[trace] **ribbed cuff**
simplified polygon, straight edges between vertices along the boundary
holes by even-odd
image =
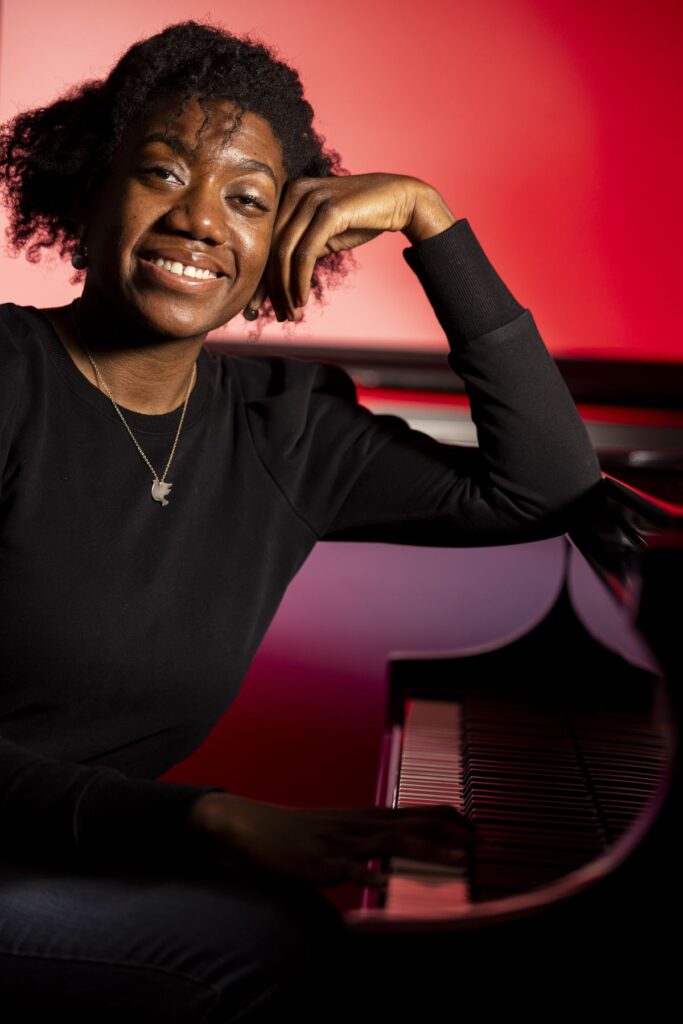
[[[103,775],[84,792],[78,806],[75,825],[78,861],[85,866],[102,867],[158,868],[190,866],[216,859],[202,833],[190,826],[189,819],[195,803],[205,794],[211,792],[228,792],[221,787],[170,783],[160,781],[128,778],[110,769],[103,769]]]
[[[402,250],[403,257],[418,277],[441,325],[450,342],[478,337],[511,321],[525,310],[511,293],[490,262],[466,218],[462,218],[443,231]]]

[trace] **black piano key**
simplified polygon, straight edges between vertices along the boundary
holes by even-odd
[[[571,693],[544,701],[543,693],[513,692],[489,684],[465,693],[456,701],[409,698],[405,708],[396,806],[451,803],[475,824],[475,840],[456,868],[392,857],[384,907],[402,913],[434,912],[526,891],[549,883],[596,857],[630,825],[652,795],[665,766],[666,752],[660,731],[638,713],[616,706],[572,707]]]

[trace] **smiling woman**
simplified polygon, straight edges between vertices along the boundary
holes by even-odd
[[[275,58],[266,45],[241,39],[213,27],[187,22],[131,47],[106,80],[76,86],[49,107],[22,112],[4,127],[0,139],[0,178],[11,214],[8,235],[14,254],[26,248],[29,260],[36,261],[42,247],[59,245],[61,256],[72,256],[75,284],[87,278],[77,310],[81,333],[98,359],[102,374],[127,409],[159,414],[176,408],[207,333],[229,321],[243,308],[247,319],[301,319],[302,315],[258,288],[267,261],[278,207],[287,178],[340,173],[338,154],[326,151],[312,127],[313,110],[303,97],[297,72]],[[82,374],[98,383],[79,341],[68,306],[44,310]],[[320,302],[325,279],[345,274],[343,253],[322,253],[311,269],[311,288]],[[137,336],[135,350],[122,350],[120,338],[133,329]]]
[[[281,173],[279,182],[270,161],[246,157],[240,170],[256,172],[259,186],[263,175],[270,177],[275,194],[261,195],[245,176],[237,202],[273,213],[283,178],[316,177],[345,173],[337,152],[324,146],[312,125],[314,111],[305,98],[297,71],[275,57],[272,48],[247,36],[239,38],[219,28],[190,21],[176,25],[129,48],[105,81],[89,81],[72,88],[50,106],[23,112],[4,126],[0,138],[0,183],[4,184],[12,216],[8,236],[14,254],[28,246],[28,260],[38,260],[40,248],[59,245],[61,256],[73,256],[79,247],[77,197],[90,194],[112,170],[112,161],[122,142],[132,143],[134,130],[139,143],[160,143],[149,149],[150,159],[156,151],[159,162],[196,156],[190,132],[187,145],[169,128],[192,100],[198,108],[191,120],[193,130],[208,117],[208,101],[227,97],[234,116],[228,122],[225,141],[241,128],[244,112],[250,111],[249,121],[271,129],[271,143],[276,137]],[[319,260],[312,283],[317,299],[322,297],[325,281],[345,273],[347,260],[335,253]],[[172,160],[160,168],[148,158],[147,174],[159,176],[165,169],[169,182],[176,175]],[[269,301],[265,301],[259,316],[266,321],[275,314]],[[84,275],[77,273],[71,283],[81,283]],[[152,123],[156,120],[163,127],[155,132]],[[160,117],[160,107],[165,108],[167,118]]]
[[[345,920],[317,887],[384,884],[367,861],[396,856],[450,864],[472,837],[472,824],[453,805],[296,809],[239,797],[218,786],[172,785],[158,778],[196,750],[234,698],[289,584],[319,540],[358,540],[454,547],[514,543],[562,534],[582,513],[603,479],[585,428],[529,312],[516,301],[489,261],[466,219],[457,219],[434,187],[414,177],[389,173],[347,174],[316,134],[298,75],[258,42],[188,20],[130,47],[105,80],[85,83],[47,107],[21,113],[0,129],[0,178],[10,218],[8,239],[33,262],[50,245],[72,259],[83,294],[61,308],[0,304],[0,722],[0,985],[9,1019],[212,1021],[342,1020],[354,990]],[[441,445],[397,417],[374,415],[357,403],[353,379],[336,366],[293,358],[215,354],[205,347],[206,334],[248,308],[298,321],[307,302],[344,270],[348,251],[387,231],[401,231],[410,244],[402,254],[426,293],[450,343],[449,364],[465,379],[480,447]]]

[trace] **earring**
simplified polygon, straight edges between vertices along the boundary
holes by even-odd
[[[85,225],[81,224],[79,227],[79,245],[71,258],[72,266],[76,269],[84,269],[87,265],[87,255],[85,247],[82,242],[85,232]]]
[[[254,309],[253,307],[246,306],[243,312],[244,317],[249,321],[255,320],[258,316],[258,309]]]

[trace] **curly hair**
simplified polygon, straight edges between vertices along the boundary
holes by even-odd
[[[168,26],[164,30],[129,47],[105,79],[88,80],[70,88],[49,106],[26,110],[0,125],[0,194],[9,213],[9,226],[5,232],[10,244],[9,254],[15,258],[28,244],[26,259],[37,264],[43,248],[58,246],[60,259],[70,258],[79,245],[78,228],[71,212],[73,200],[91,191],[106,172],[121,141],[133,122],[165,94],[181,94],[181,104],[167,122],[167,127],[182,114],[188,101],[196,95],[205,115],[200,135],[209,121],[207,102],[214,97],[234,102],[236,118],[230,133],[239,129],[243,112],[249,111],[266,119],[281,145],[286,179],[348,174],[337,151],[324,146],[325,139],[312,128],[314,110],[304,97],[298,72],[278,58],[276,49],[248,35],[237,36],[214,24],[189,20]],[[322,256],[316,261],[310,293],[321,304],[325,286],[334,286],[356,262],[349,250]],[[265,323],[274,319],[275,311],[267,298],[255,322],[257,337]],[[79,269],[68,281],[72,286],[83,282],[85,272]]]

